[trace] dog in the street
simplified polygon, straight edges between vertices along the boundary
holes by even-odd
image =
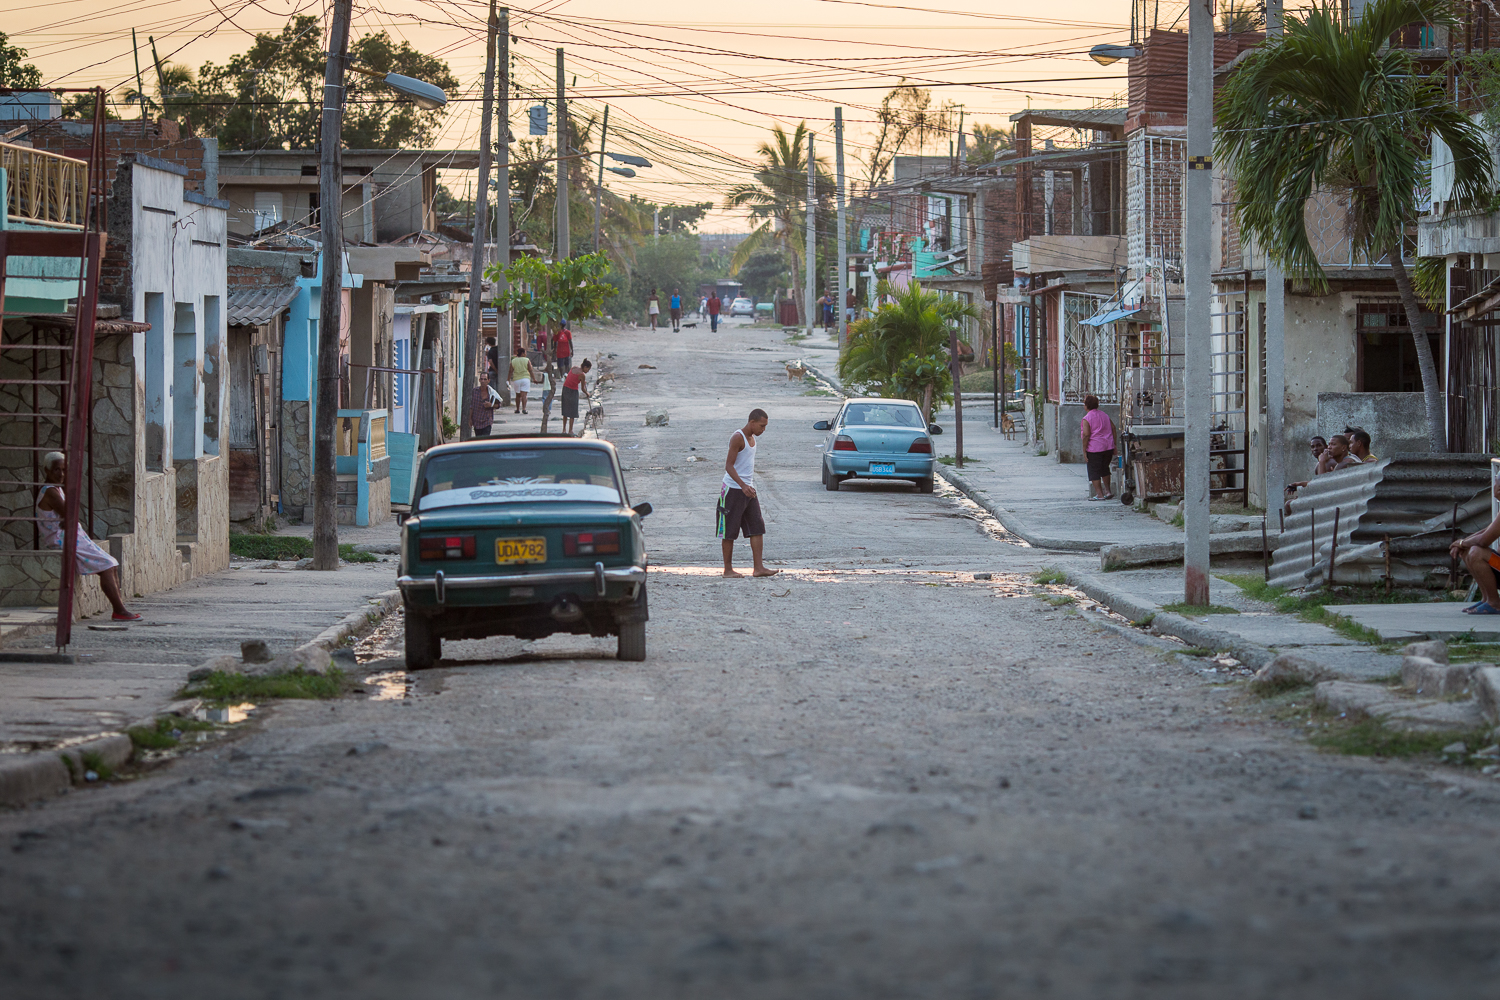
[[[789,382],[802,378],[806,371],[805,367],[799,362],[788,362],[785,366]]]
[[[1001,417],[1001,428],[1007,440],[1013,440],[1016,429],[1013,418],[1007,413],[1002,412]]]

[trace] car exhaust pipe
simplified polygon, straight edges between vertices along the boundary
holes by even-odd
[[[549,610],[549,615],[556,621],[563,624],[573,624],[583,619],[583,611],[576,598],[570,595],[563,595],[554,600]]]

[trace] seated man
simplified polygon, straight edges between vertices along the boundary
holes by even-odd
[[[1358,459],[1361,464],[1378,461],[1378,457],[1370,452],[1371,437],[1364,429],[1357,428],[1347,428],[1345,433],[1348,437],[1350,453]]]
[[[1493,545],[1500,536],[1500,517],[1496,517],[1486,528],[1479,532],[1456,541],[1450,547],[1450,556],[1461,559],[1478,586],[1482,597],[1481,601],[1463,610],[1466,614],[1487,615],[1500,614],[1500,591],[1497,587],[1496,571],[1500,571],[1500,555],[1494,551]],[[1494,495],[1500,500],[1500,482],[1494,487]]]
[[[1317,466],[1328,446],[1326,439],[1321,436],[1314,436],[1309,439],[1308,444],[1315,463],[1315,474],[1317,474]],[[1308,485],[1308,481],[1287,483],[1285,490],[1288,500],[1295,495],[1297,489]]]
[[[1329,439],[1328,447],[1321,457],[1315,470],[1315,475],[1320,475],[1359,464],[1359,459],[1350,454],[1348,438],[1341,434],[1336,434]]]

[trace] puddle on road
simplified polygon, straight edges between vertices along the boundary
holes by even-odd
[[[369,701],[395,701],[410,698],[413,680],[406,670],[390,670],[368,675],[363,681]]]
[[[193,717],[201,721],[223,724],[233,724],[245,721],[258,706],[253,703],[245,702],[240,704],[218,707],[200,707],[194,710]],[[200,732],[194,735],[200,737],[207,737],[207,732]]]
[[[354,652],[360,665],[373,667],[377,665],[388,668],[376,670],[364,677],[362,682],[368,701],[398,701],[412,698],[415,679],[408,671],[390,665],[404,662],[404,620],[399,612],[386,615],[371,632],[354,644]]]
[[[1028,542],[1010,532],[991,514],[945,480],[940,477],[934,483],[934,494],[949,501],[959,508],[961,515],[973,521],[987,536],[996,541],[1020,547],[1031,547]]]

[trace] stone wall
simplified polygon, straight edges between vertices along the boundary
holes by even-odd
[[[390,461],[389,456],[373,461],[368,480],[368,522],[370,526],[383,524],[391,519],[391,490]]]
[[[303,507],[311,504],[313,469],[311,448],[310,403],[304,400],[283,400],[281,404],[280,439],[281,473],[280,477],[282,509],[289,518],[299,516]]]
[[[58,596],[60,551],[50,552],[0,552],[0,607],[56,607]],[[78,577],[74,598],[75,619],[100,614],[110,610],[110,606],[100,587],[97,575]]]
[[[96,528],[104,536],[134,531],[134,500],[137,465],[136,444],[143,391],[137,382],[135,363],[135,335],[96,336],[94,369],[95,375],[91,404],[94,468],[94,495]]]
[[[230,563],[229,542],[229,490],[228,461],[226,456],[206,456],[196,461],[196,474],[198,509],[197,518],[198,530],[192,565],[193,576],[226,569]]]

